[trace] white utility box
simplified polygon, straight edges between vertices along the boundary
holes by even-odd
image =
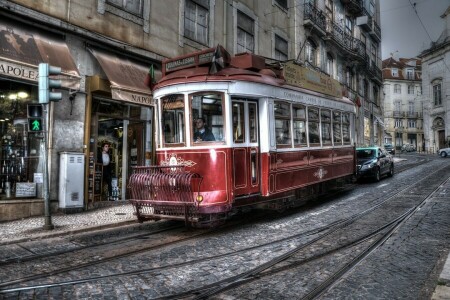
[[[59,208],[61,209],[82,208],[84,204],[84,154],[75,152],[60,152],[59,196]]]

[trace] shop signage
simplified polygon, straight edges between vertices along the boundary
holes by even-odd
[[[18,197],[36,197],[36,183],[20,182],[16,182],[16,191],[15,196]]]
[[[38,80],[38,73],[37,68],[34,68],[22,65],[19,64],[14,62],[2,60],[0,60],[0,75],[2,75],[16,78],[29,80],[36,81]]]
[[[199,52],[193,53],[188,56],[180,58],[168,60],[163,63],[165,70],[165,74],[173,71],[187,68],[208,63],[211,63],[214,54],[215,48],[210,48]]]
[[[43,173],[34,173],[34,183],[43,183]]]
[[[113,86],[111,87],[112,97],[113,99],[125,101],[137,104],[144,105],[153,105],[153,97],[149,94],[137,93],[137,92],[122,90],[124,89],[118,89]]]
[[[303,88],[325,94],[341,98],[342,96],[342,89],[340,83],[329,76],[313,70],[308,69],[304,67],[297,65],[292,62],[287,62],[284,66],[283,74],[285,78],[287,84],[294,86]]]

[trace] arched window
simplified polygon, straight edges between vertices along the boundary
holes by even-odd
[[[305,48],[305,60],[314,66],[317,66],[317,46],[313,40],[309,39],[306,41]]]

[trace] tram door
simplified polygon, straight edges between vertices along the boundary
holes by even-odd
[[[258,115],[258,109],[257,102],[245,99],[233,98],[232,103],[233,142],[232,156],[233,162],[233,185],[235,196],[254,194],[260,192],[260,155],[258,129],[259,124]]]

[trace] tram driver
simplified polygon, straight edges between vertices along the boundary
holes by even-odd
[[[194,140],[195,142],[206,141],[215,141],[215,138],[212,132],[207,128],[205,126],[206,123],[204,118],[203,117],[199,117],[195,122],[196,132],[195,130],[194,136]]]

